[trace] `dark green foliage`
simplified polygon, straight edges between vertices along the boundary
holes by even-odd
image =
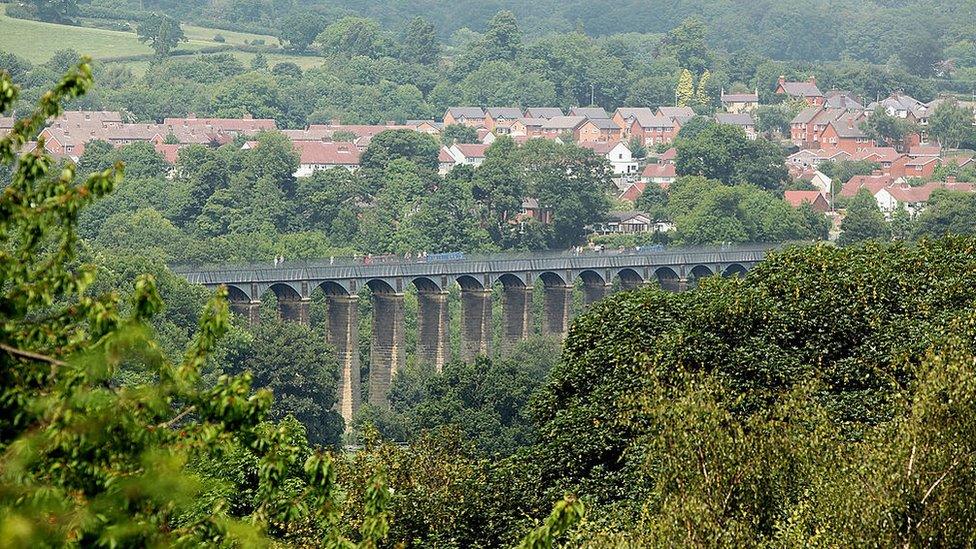
[[[842,232],[837,243],[848,244],[865,240],[874,239],[887,240],[890,236],[890,230],[884,218],[873,195],[868,190],[861,190],[850,202],[846,210],[845,216],[841,226]]]
[[[395,380],[390,395],[394,417],[386,420],[400,426],[401,432],[388,432],[405,440],[415,439],[421,432],[450,425],[456,427],[480,454],[487,456],[506,456],[534,442],[534,430],[529,412],[529,399],[542,385],[549,370],[559,357],[558,341],[539,337],[520,343],[507,358],[480,358],[471,363],[453,362],[445,366],[442,372],[436,373],[424,366],[417,366],[399,374]]]
[[[445,126],[441,134],[441,141],[445,146],[449,146],[455,143],[460,143],[464,144],[471,143],[478,143],[478,137],[477,130],[469,126],[458,124],[454,124]]]
[[[322,17],[315,13],[296,13],[283,20],[281,24],[281,30],[278,37],[287,44],[288,48],[296,51],[303,52],[310,46],[325,27],[326,23]]]
[[[310,442],[317,445],[337,445],[343,429],[342,419],[333,409],[337,395],[338,365],[334,350],[325,344],[325,336],[298,323],[285,321],[275,318],[264,319],[254,332],[253,338],[230,350],[226,367],[230,373],[238,374],[248,371],[253,379],[253,387],[271,390],[275,400],[269,412],[269,419],[280,420],[289,415],[293,416],[304,425]]]
[[[539,445],[531,452],[549,486],[570,490],[580,487],[597,515],[583,540],[610,535],[631,509],[638,524],[622,529],[637,545],[684,544],[691,538],[754,540],[775,536],[796,536],[793,541],[828,538],[844,546],[870,530],[877,539],[915,539],[924,532],[960,543],[976,519],[965,507],[965,485],[973,475],[974,455],[964,438],[947,432],[955,400],[934,396],[947,390],[961,398],[958,429],[969,433],[974,424],[972,381],[960,381],[973,370],[953,357],[971,356],[973,346],[974,246],[972,239],[949,239],[912,245],[894,244],[837,248],[824,245],[786,250],[768,258],[744,279],[705,279],[694,292],[675,295],[652,289],[615,295],[575,321],[563,354],[534,408],[539,419]],[[952,487],[916,508],[900,507],[920,496],[946,471]],[[793,524],[793,520],[816,521],[821,516],[835,525],[819,534]],[[906,512],[917,526],[908,531],[879,517]],[[926,358],[928,349],[958,337],[946,355]],[[944,452],[926,444],[944,436],[952,439]],[[926,527],[916,521],[924,514],[939,524]],[[906,464],[924,459],[923,473]],[[934,414],[928,429],[920,423],[928,412]]]
[[[785,151],[775,143],[762,138],[750,140],[741,128],[729,125],[709,124],[692,136],[680,135],[677,144],[676,170],[679,175],[696,175],[718,180],[730,185],[751,184],[768,191],[780,191],[789,177],[785,165]]]
[[[187,40],[178,21],[166,15],[153,13],[139,24],[137,32],[140,41],[149,42],[158,57],[164,57],[180,43]]]

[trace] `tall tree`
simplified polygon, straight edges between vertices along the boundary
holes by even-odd
[[[962,106],[953,100],[945,100],[938,105],[929,117],[929,123],[928,130],[930,134],[938,139],[940,144],[946,148],[958,148],[962,142],[976,144],[976,127],[974,127],[974,114],[972,108]]]
[[[297,322],[287,321],[275,317],[262,319],[251,338],[247,338],[240,347],[232,350],[229,357],[232,361],[228,369],[235,374],[251,372],[254,386],[271,390],[276,399],[269,412],[272,419],[280,420],[291,414],[305,426],[310,442],[321,445],[338,445],[343,429],[343,420],[334,409],[337,394],[338,364],[334,349],[327,345],[324,336]]]
[[[43,21],[58,23],[63,23],[70,22],[79,12],[77,0],[29,0],[28,4],[33,7],[38,18]]]
[[[695,95],[693,74],[692,76],[691,70],[685,69],[681,71],[676,90],[676,99],[677,105],[682,107],[691,105],[694,101]]]
[[[324,19],[316,13],[312,12],[300,13],[296,12],[281,21],[278,37],[287,44],[289,49],[300,52],[305,52],[326,26]]]
[[[179,22],[169,16],[153,13],[140,23],[137,29],[138,39],[142,42],[149,42],[157,57],[164,57],[181,42],[188,41]]]
[[[405,30],[400,42],[401,59],[406,62],[432,66],[438,63],[440,55],[436,29],[432,23],[422,17],[415,17],[410,22]]]
[[[705,23],[699,18],[690,18],[683,21],[668,33],[663,43],[665,51],[672,54],[676,57],[680,67],[698,74],[711,67],[712,63],[712,57],[708,50],[706,43],[706,37],[707,29]]]
[[[861,123],[861,128],[867,136],[880,144],[888,146],[896,146],[901,143],[910,132],[914,131],[913,126],[904,120],[889,114],[883,107],[879,107],[865,120]]]
[[[844,245],[871,239],[886,240],[890,238],[890,229],[873,195],[865,189],[861,189],[851,201],[847,208],[846,213],[841,225],[842,232],[837,242]]]
[[[485,60],[513,60],[522,51],[522,36],[515,15],[510,11],[504,10],[496,13],[488,22],[487,29],[482,41],[482,45],[484,49]]]
[[[711,74],[706,68],[700,77],[697,85],[697,89],[695,93],[695,105],[706,110],[710,108],[710,104],[711,102],[708,94],[707,87]]]

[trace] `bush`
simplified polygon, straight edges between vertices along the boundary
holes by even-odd
[[[215,34],[212,41],[220,43],[224,43],[226,40],[224,36],[220,34]]]

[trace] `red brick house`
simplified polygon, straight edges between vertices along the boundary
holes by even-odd
[[[483,127],[485,119],[485,112],[479,107],[449,107],[444,115],[443,120],[445,126],[458,124],[475,128]]]
[[[852,114],[848,114],[830,122],[820,134],[819,140],[824,146],[828,146],[843,150],[853,155],[862,149],[875,146],[874,142],[860,128],[862,117]]]
[[[792,98],[805,100],[808,105],[818,107],[823,105],[825,101],[824,95],[819,89],[816,84],[816,78],[812,75],[809,80],[805,82],[792,82],[786,81],[785,76],[780,76],[777,85],[775,92],[777,94],[785,94]]]

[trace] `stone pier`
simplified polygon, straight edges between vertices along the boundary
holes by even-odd
[[[283,298],[279,298],[279,310],[282,320],[301,323],[305,325],[309,325],[309,321],[310,299],[302,299],[298,298],[294,299]]]
[[[261,301],[252,301],[248,302],[230,302],[229,306],[232,312],[241,316],[246,319],[249,325],[253,327],[258,325],[260,320],[260,313]]]
[[[373,293],[372,339],[370,352],[369,404],[381,408],[389,408],[388,394],[393,376],[405,363],[404,324],[404,297],[402,293]]]
[[[339,366],[338,392],[336,407],[345,422],[347,431],[351,426],[352,420],[360,408],[361,400],[360,357],[359,344],[359,316],[357,296],[329,296],[328,301],[328,317],[327,342],[336,349]]]
[[[503,312],[503,344],[506,349],[510,349],[516,342],[524,340],[532,334],[532,288],[525,286],[513,286],[503,288],[502,308]]]
[[[591,282],[585,281],[583,285],[583,303],[585,307],[603,299],[611,293],[612,285],[605,283],[601,280]]]
[[[449,339],[448,302],[449,293],[445,291],[418,291],[418,316],[417,323],[418,327],[417,356],[420,362],[433,365],[438,372],[442,370],[444,365],[448,362],[450,353]]]
[[[542,324],[542,333],[564,337],[568,333],[574,286],[568,285],[546,285],[544,291],[544,300]]]
[[[461,334],[462,340],[461,349],[462,359],[469,361],[480,355],[489,355],[492,337],[492,291],[488,289],[461,289]]]

